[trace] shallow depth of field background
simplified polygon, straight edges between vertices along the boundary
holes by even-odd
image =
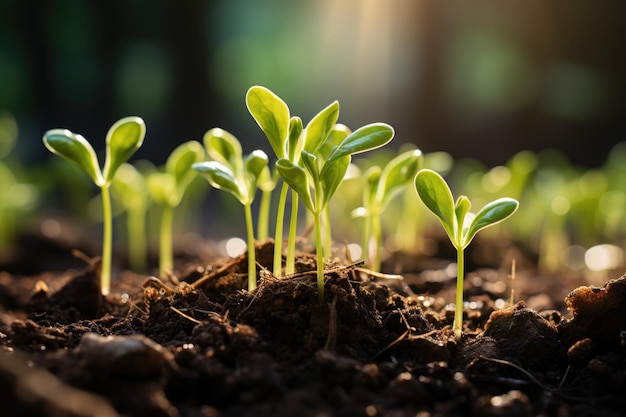
[[[146,159],[160,166],[178,144],[192,139],[201,140],[205,131],[218,126],[240,138],[245,153],[261,148],[272,155],[268,142],[247,111],[244,99],[247,89],[256,83],[270,88],[287,102],[292,112],[306,121],[335,99],[341,104],[339,121],[354,129],[377,120],[391,124],[397,130],[390,151],[410,142],[426,153],[445,151],[455,158],[454,194],[467,193],[477,201],[511,192],[522,178],[511,180],[509,160],[523,150],[540,151],[539,166],[520,197],[521,209],[507,225],[518,241],[527,242],[539,252],[539,263],[557,253],[567,265],[584,258],[600,244],[611,243],[599,252],[607,270],[622,270],[626,262],[626,122],[626,54],[624,50],[626,7],[625,1],[455,0],[252,0],[174,1],[163,0],[103,1],[65,0],[36,1],[4,0],[0,6],[0,156],[17,182],[0,188],[0,206],[15,206],[0,213],[13,229],[38,230],[47,236],[73,236],[70,243],[93,239],[95,249],[101,229],[98,194],[86,175],[44,149],[41,135],[50,128],[67,128],[86,137],[102,155],[106,130],[119,118],[132,115],[143,117],[148,128],[145,142],[130,162]],[[188,247],[195,252],[199,241],[244,235],[242,211],[233,208],[234,199],[199,179],[197,189],[177,213],[176,235],[193,235]],[[426,222],[435,222],[417,201],[408,201],[407,218],[388,213],[388,227],[416,236]],[[359,222],[348,215],[360,202],[360,196],[342,192],[343,209],[334,208],[333,216],[342,217],[334,231],[340,239],[358,240]],[[158,242],[158,207],[149,214],[149,242]],[[115,236],[118,247],[126,245],[123,216],[119,216]],[[15,124],[19,130],[15,148],[5,146]]]
[[[136,155],[161,164],[176,144],[191,139],[200,139],[205,131],[218,125],[240,137],[246,150],[270,148],[244,106],[244,96],[249,85],[262,84],[276,92],[305,120],[336,98],[341,104],[340,121],[354,128],[373,121],[386,121],[398,129],[395,143],[412,142],[426,152],[444,150],[455,156],[476,157],[491,166],[499,164],[521,149],[561,148],[577,165],[598,166],[615,143],[626,139],[623,118],[626,93],[626,70],[623,40],[626,3],[618,1],[476,1],[356,0],[280,1],[229,0],[180,2],[160,0],[126,1],[35,1],[5,0],[0,7],[0,109],[13,113],[20,129],[17,157],[25,163],[49,158],[40,142],[43,131],[62,126],[83,134],[98,146],[109,126],[120,117],[137,114],[145,119],[148,129],[145,145]]]

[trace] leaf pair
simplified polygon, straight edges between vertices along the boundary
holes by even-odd
[[[263,176],[269,175],[268,158],[262,150],[256,150],[243,158],[240,142],[232,134],[220,128],[215,128],[208,131],[204,137],[205,148],[212,160],[193,164],[193,169],[201,173],[213,187],[227,191],[237,198],[242,204],[247,205],[252,203],[256,192],[258,181]]]
[[[109,186],[121,164],[127,161],[143,143],[146,128],[142,119],[138,117],[126,117],[116,122],[108,131],[106,137],[106,156],[104,169],[101,170],[96,154],[91,144],[82,136],[65,129],[55,129],[45,132],[43,140],[44,144],[51,152],[69,160],[86,172],[97,186],[102,187]]]
[[[285,158],[279,159],[276,164],[277,170],[286,183],[296,191],[302,199],[309,210],[313,212],[320,212],[326,207],[337,188],[343,179],[351,160],[352,155],[368,151],[383,146],[393,138],[394,130],[389,125],[382,123],[374,123],[363,127],[345,136],[347,132],[345,128],[340,125],[330,131],[327,140],[317,145],[317,155],[306,150],[302,150],[302,167]],[[310,189],[312,185],[315,191],[315,196],[311,195]],[[332,144],[326,143],[330,140]]]
[[[469,212],[471,205],[470,200],[465,196],[460,196],[455,203],[452,194],[448,185],[442,177],[434,171],[427,169],[422,169],[415,178],[415,187],[418,194],[429,210],[435,214],[443,226],[450,240],[457,249],[463,249],[468,246],[474,237],[480,230],[500,222],[512,215],[517,209],[519,204],[517,200],[510,198],[503,198],[497,199],[487,204],[475,215]]]

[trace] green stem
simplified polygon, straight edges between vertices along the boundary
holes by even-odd
[[[285,269],[285,274],[288,275],[295,273],[295,251],[297,235],[298,206],[298,196],[296,192],[292,190],[292,195],[289,232],[287,250],[286,262]]]
[[[256,289],[257,284],[256,275],[256,259],[255,246],[254,229],[253,225],[251,204],[244,204],[245,212],[245,218],[247,234],[248,260],[248,291],[252,291]]]
[[[160,230],[160,247],[159,272],[162,278],[164,277],[173,270],[173,243],[172,239],[173,231],[173,220],[174,208],[168,205],[163,205]]]
[[[316,246],[317,279],[318,293],[318,300],[319,304],[324,304],[324,263],[323,250],[321,230],[321,212],[315,212],[314,215],[315,226]]]
[[[109,294],[111,281],[112,253],[112,217],[111,198],[108,184],[101,187],[103,211],[103,240],[102,253],[101,278],[101,293],[105,296]]]
[[[329,206],[326,206],[322,213],[324,220],[323,224],[324,230],[323,238],[324,250],[324,255],[329,259],[332,255],[332,238],[331,234],[330,213]]]
[[[278,277],[282,276],[282,238],[283,232],[284,212],[286,204],[288,186],[284,181],[281,190],[277,210],[277,218],[275,230],[274,248],[273,271],[274,276]]]
[[[463,323],[463,297],[464,265],[464,249],[460,248],[457,248],[457,281],[456,296],[455,315],[453,325],[453,329],[457,340],[461,339]]]
[[[272,192],[270,191],[262,191],[258,214],[257,237],[260,242],[264,241],[267,239],[269,231],[269,215]]]
[[[143,204],[139,207],[135,206],[127,208],[127,222],[129,253],[129,259],[131,268],[135,271],[140,273],[147,271],[147,246],[145,228],[146,222],[145,218],[146,214],[146,209]]]
[[[371,269],[375,272],[380,272],[381,264],[381,241],[382,237],[381,226],[381,219],[380,214],[378,210],[373,210],[371,214],[371,238],[373,242],[372,248],[374,253],[371,256]],[[368,247],[370,246],[368,241]]]

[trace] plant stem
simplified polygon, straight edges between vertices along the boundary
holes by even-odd
[[[248,264],[248,291],[252,291],[256,289],[257,284],[256,275],[256,263],[255,242],[252,215],[251,203],[244,205],[245,211],[245,218],[247,233]]]
[[[329,259],[332,255],[332,238],[331,234],[330,213],[329,206],[326,206],[322,212],[324,221],[323,223],[324,229],[324,235],[323,233],[324,238],[323,242],[324,248],[324,255]]]
[[[464,249],[460,248],[457,248],[457,281],[456,296],[455,315],[453,325],[453,329],[457,340],[461,339],[463,323],[463,295],[464,267]]]
[[[318,293],[318,300],[319,304],[324,304],[324,266],[323,247],[321,229],[321,212],[315,212],[314,215],[315,226],[316,246],[317,279]]]
[[[273,271],[274,276],[278,277],[282,276],[282,238],[283,232],[284,212],[286,204],[287,192],[289,187],[284,181],[281,190],[277,210],[277,218],[275,230],[274,248]]]
[[[292,190],[292,195],[289,232],[287,250],[286,262],[285,267],[285,274],[288,275],[295,273],[295,251],[297,235],[298,205],[298,196],[296,192]]]
[[[269,215],[272,192],[270,191],[262,191],[258,214],[257,235],[258,241],[264,241],[268,238],[269,224]]]
[[[103,237],[102,256],[101,275],[100,279],[101,287],[101,292],[104,296],[108,295],[110,290],[111,276],[112,250],[112,213],[110,192],[107,184],[100,187],[101,189],[103,212]]]
[[[380,272],[381,264],[381,248],[382,244],[381,221],[380,212],[377,210],[372,210],[371,217],[371,237],[373,244],[368,243],[368,248],[371,246],[373,253],[371,256],[371,264],[370,268],[375,272]]]
[[[146,224],[146,209],[143,203],[140,207],[136,206],[130,207],[127,210],[127,222],[129,253],[130,264],[133,271],[141,273],[147,271],[147,248],[145,228]]]
[[[167,273],[171,272],[173,269],[173,244],[172,240],[173,228],[173,219],[174,207],[164,204],[162,214],[160,232],[160,247],[159,272],[161,277],[165,277]]]

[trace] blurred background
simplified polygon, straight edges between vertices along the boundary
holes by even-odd
[[[104,1],[60,0],[40,1],[3,0],[0,10],[0,109],[11,113],[17,121],[20,136],[14,153],[24,164],[51,158],[40,142],[43,131],[63,126],[86,136],[98,150],[104,147],[104,133],[116,119],[130,114],[144,117],[148,129],[145,143],[136,156],[161,164],[177,144],[201,137],[208,129],[218,126],[230,131],[242,141],[245,153],[257,147],[269,151],[267,142],[245,108],[245,91],[253,84],[265,85],[287,101],[293,113],[307,120],[335,98],[341,103],[340,121],[353,128],[375,121],[385,121],[397,129],[394,147],[410,141],[426,152],[445,150],[455,157],[474,157],[491,166],[501,164],[520,150],[561,149],[576,165],[599,166],[615,143],[625,139],[626,55],[623,48],[626,1],[527,1],[327,0],[307,1],[253,0],[171,1],[164,0]]]

